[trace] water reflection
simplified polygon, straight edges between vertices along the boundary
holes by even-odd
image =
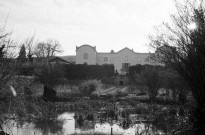
[[[75,124],[74,113],[64,113],[60,115],[59,115],[56,120],[41,120],[31,123],[25,123],[22,125],[18,125],[17,122],[13,121],[6,121],[4,125],[3,126],[3,130],[7,133],[11,135],[65,135],[74,134],[75,132]]]
[[[63,114],[58,116],[57,120],[61,123],[60,126],[62,127],[62,131],[61,129],[63,135],[71,134],[75,133],[75,122],[74,115],[76,114],[72,113],[65,113]]]
[[[86,130],[82,130],[82,128],[76,128],[75,124],[74,113],[64,113],[60,115],[59,115],[56,120],[39,121],[34,123],[25,123],[21,126],[18,126],[16,122],[12,121],[6,122],[8,123],[3,126],[5,132],[11,135],[62,135],[81,134],[92,134],[96,133],[101,134],[111,134],[111,128],[113,134],[129,135],[142,134],[159,134],[159,131],[153,131],[151,125],[144,124],[142,123],[134,124],[130,125],[128,129],[124,129],[118,124],[114,124],[110,125],[109,123],[95,123],[92,129]]]

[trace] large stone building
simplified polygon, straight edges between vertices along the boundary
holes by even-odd
[[[129,66],[134,66],[132,65],[141,64],[141,65],[148,64],[155,65],[158,64],[150,60],[151,53],[137,53],[130,49],[126,47],[117,52],[115,52],[112,50],[109,52],[104,53],[100,52],[97,52],[96,47],[95,47],[88,45],[81,45],[83,46],[76,47],[76,56],[75,63],[78,64],[98,65],[109,64],[113,64],[118,73],[123,74],[128,72]]]

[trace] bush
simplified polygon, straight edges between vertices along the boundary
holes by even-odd
[[[105,99],[109,100],[107,99],[113,99],[114,96],[112,94],[107,94],[105,97]]]
[[[148,93],[144,91],[140,91],[137,95],[139,96],[143,96],[147,94]]]
[[[94,100],[99,98],[98,94],[93,93],[90,95],[90,99]]]
[[[129,94],[125,93],[121,92],[122,91],[117,91],[115,95],[116,98],[123,97],[127,96]]]
[[[114,83],[114,79],[116,78],[112,77],[105,77],[101,79],[101,82],[104,84],[113,85]]]
[[[100,81],[98,80],[88,80],[83,82],[82,82],[79,88],[79,89],[84,96],[90,96],[92,92],[96,90],[98,87],[102,87],[102,85]]]
[[[29,76],[35,75],[34,74],[34,66],[30,65],[24,65],[20,67],[19,67],[18,71],[18,75]]]

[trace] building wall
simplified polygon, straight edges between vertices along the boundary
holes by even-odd
[[[136,59],[136,53],[131,50],[127,48],[125,48],[116,53],[116,60],[114,65],[115,67],[118,71],[119,73],[123,72],[121,71],[122,67],[122,63],[129,63],[129,66],[135,65],[137,64]]]
[[[76,64],[83,64],[87,63],[89,65],[96,65],[96,52],[95,47],[94,47],[87,45],[83,45],[79,47],[76,47]],[[87,59],[84,58],[85,53],[86,54],[88,54]]]
[[[97,53],[97,63],[98,65],[109,64],[114,64],[115,60],[115,55],[116,57],[115,53]],[[107,58],[107,61],[105,61],[105,58]]]
[[[117,52],[103,53],[98,53],[94,47],[88,45],[84,45],[76,48],[76,64],[84,64],[86,61],[88,65],[94,65],[99,64],[97,65],[109,64],[113,64],[116,70],[120,73],[125,72],[121,70],[122,68],[122,63],[129,63],[129,66],[132,66],[138,64],[145,65],[143,64],[148,64],[155,65],[156,63],[151,62],[149,59],[150,53],[137,53],[132,50],[131,50],[128,48],[127,47]],[[88,53],[88,59],[84,59],[84,53]]]
[[[132,66],[138,64],[144,65],[145,64],[152,64],[154,63],[150,63],[149,56],[151,55],[148,53],[136,53],[128,48],[125,48],[119,51],[120,52],[112,53],[97,53],[97,64],[101,65],[106,64],[113,64],[115,68],[115,70],[117,70],[120,74],[122,67],[122,63],[129,63],[129,66]],[[108,60],[106,61],[105,62],[105,58],[106,56]]]

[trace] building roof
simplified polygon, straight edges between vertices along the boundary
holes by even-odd
[[[79,48],[86,46],[91,47],[96,53],[97,51],[96,50],[96,46],[93,46],[86,44],[80,46],[78,46],[80,47],[76,46],[76,50],[77,52]]]
[[[55,62],[57,60],[61,60],[59,61],[64,62],[68,64],[71,64],[71,62],[65,60],[59,57],[55,57],[55,58],[49,60],[49,62]]]
[[[52,62],[56,60],[57,59],[58,59],[64,62],[68,63],[72,64],[70,63],[75,63],[76,57],[77,56],[57,56],[49,60],[49,62]]]
[[[60,58],[66,61],[73,63],[75,63],[76,59],[76,56],[74,55],[69,55],[67,56],[59,56]]]
[[[135,52],[127,47],[126,47],[122,49],[117,52],[118,53],[122,51],[127,49],[128,50],[134,53],[135,53]]]
[[[97,52],[96,48],[96,46],[92,46],[87,44],[83,44],[85,45],[82,45],[78,47],[76,45],[76,51],[80,48],[84,46],[87,46],[93,48],[95,52],[99,53],[97,54],[116,54],[126,49],[127,49],[134,53],[139,54],[155,54],[153,53],[138,53],[134,51],[134,50],[127,47],[125,47],[122,49],[116,52],[114,52],[114,50],[109,51],[111,52]]]

